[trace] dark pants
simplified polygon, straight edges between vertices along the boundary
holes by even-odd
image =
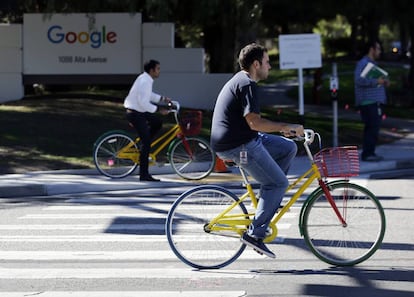
[[[369,156],[375,155],[375,148],[377,143],[382,117],[382,105],[375,103],[372,104],[360,106],[360,112],[361,118],[364,124],[363,143],[363,148],[361,157],[365,158]]]
[[[127,110],[126,116],[129,123],[131,123],[136,130],[140,139],[140,176],[145,176],[149,175],[148,166],[149,168],[149,163],[148,159],[149,155],[151,142],[154,137],[160,130],[162,126],[162,120],[154,114],[147,112],[143,113],[131,110]]]

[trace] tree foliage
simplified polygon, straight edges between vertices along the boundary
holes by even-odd
[[[378,37],[381,23],[398,27],[401,35],[396,38],[406,46],[414,37],[414,5],[412,0],[316,0],[310,1],[294,0],[153,0],[64,0],[2,0],[0,8],[0,17],[3,22],[21,22],[23,13],[115,12],[142,12],[144,22],[175,22],[177,33],[176,45],[181,46],[199,46],[205,48],[211,72],[231,72],[236,70],[235,56],[239,49],[247,43],[263,38],[277,38],[279,34],[300,33],[311,33],[313,29],[319,25],[322,19],[335,20],[340,15],[348,21],[351,33],[346,42],[348,54],[356,56],[360,53],[361,44],[371,37]],[[337,35],[335,38],[344,38]]]

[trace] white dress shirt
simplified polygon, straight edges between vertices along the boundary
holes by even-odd
[[[158,103],[161,99],[161,95],[152,92],[152,88],[154,79],[146,72],[139,75],[133,84],[124,102],[124,108],[135,110],[139,112],[148,112],[153,113],[157,111],[157,106],[153,103]]]

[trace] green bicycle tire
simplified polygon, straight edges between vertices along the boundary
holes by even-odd
[[[378,199],[369,191],[365,188],[349,182],[342,181],[334,183],[328,185],[328,188],[340,212],[345,217],[346,225],[342,225],[334,212],[327,199],[324,192],[320,189],[314,192],[304,204],[301,225],[301,229],[306,243],[314,255],[324,262],[337,266],[352,266],[360,263],[371,257],[381,245],[385,233],[386,225],[386,220],[384,211]]]

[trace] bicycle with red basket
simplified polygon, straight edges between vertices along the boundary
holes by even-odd
[[[318,182],[317,188],[304,199],[299,216],[299,231],[313,254],[326,263],[339,266],[351,266],[366,260],[373,255],[380,246],[384,236],[386,224],[384,211],[377,197],[364,187],[350,182],[349,177],[359,175],[359,158],[357,148],[353,146],[326,148],[313,155],[309,147],[318,133],[306,128],[304,137],[298,140],[302,141],[311,164],[310,168],[292,183],[286,191],[292,195],[283,207],[275,215],[269,225],[264,242],[271,243],[278,235],[277,224],[284,215],[314,181]],[[172,206],[167,217],[165,229],[169,245],[177,257],[186,264],[199,269],[220,268],[230,264],[242,254],[246,246],[239,239],[247,229],[255,215],[258,199],[243,168],[239,167],[246,190],[242,195],[238,195],[222,187],[211,185],[198,186],[187,191],[178,197]],[[339,178],[328,182],[328,177]]]
[[[173,101],[169,104],[170,112],[174,114],[175,125],[152,142],[149,157],[149,165],[155,165],[157,162],[157,156],[167,147],[167,158],[173,169],[180,177],[190,180],[198,180],[206,177],[214,170],[215,162],[215,154],[210,145],[209,142],[196,135],[199,135],[202,125],[202,112],[197,110],[189,110],[180,113],[180,106],[178,101]],[[113,130],[105,133],[98,138],[94,145],[93,154],[94,163],[98,171],[104,175],[113,178],[123,178],[133,173],[139,165],[139,158],[140,154],[139,145],[140,137],[133,139],[126,131],[118,130]]]

